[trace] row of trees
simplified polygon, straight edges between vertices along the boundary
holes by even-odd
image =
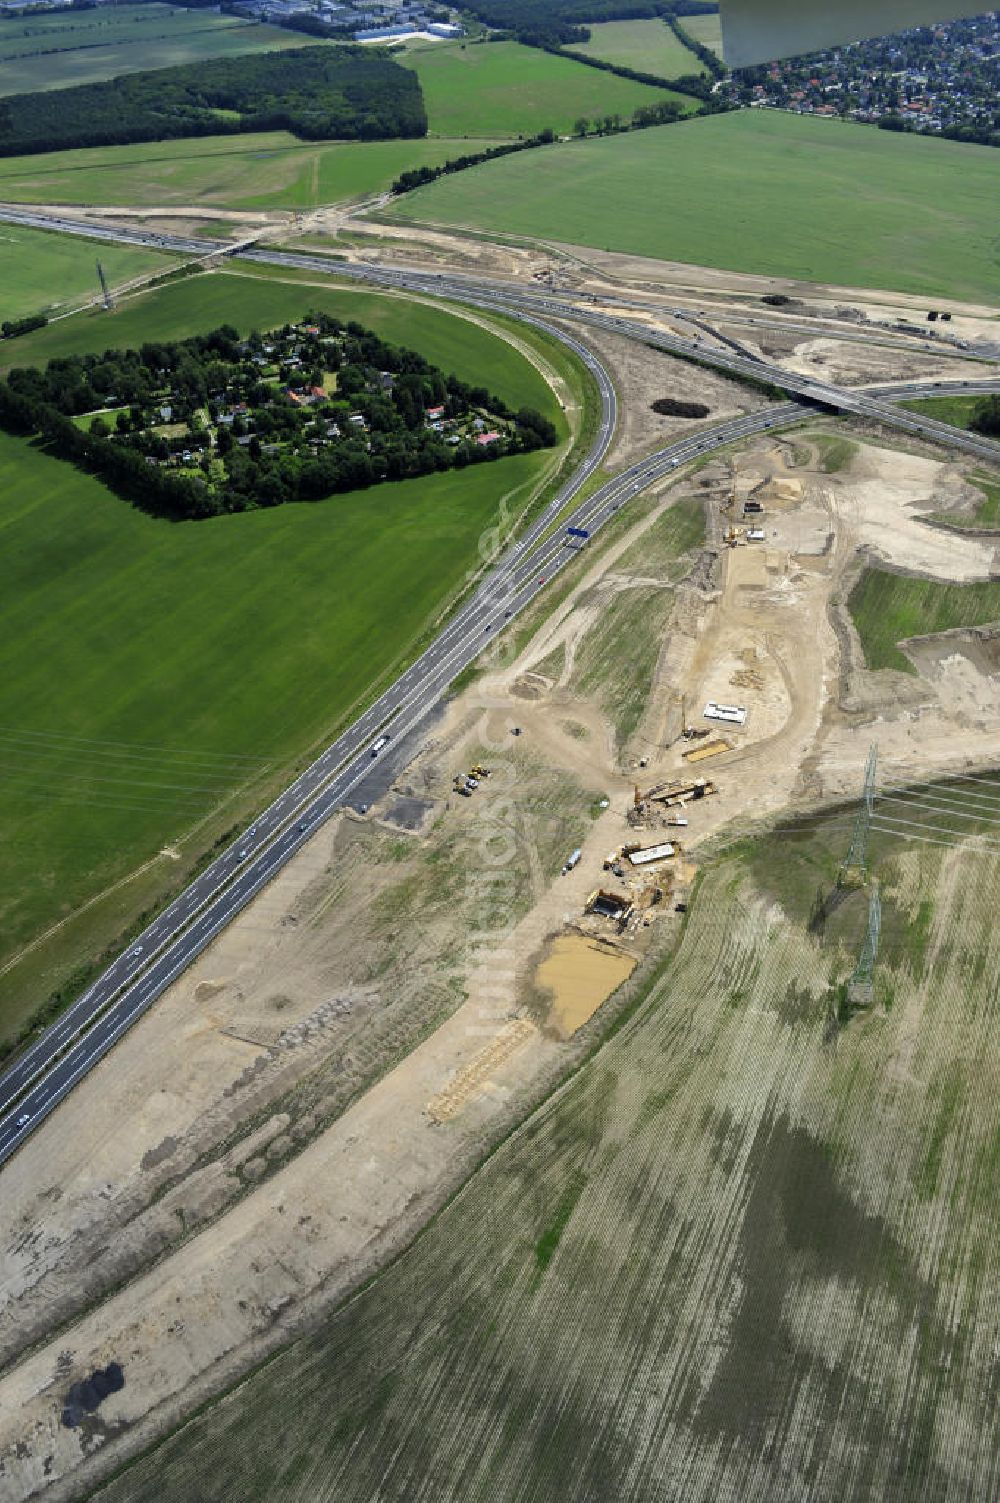
[[[604,59],[562,48],[545,48],[559,55],[567,57],[591,67],[652,87],[660,88],[665,87],[697,98],[708,104],[712,97],[710,84],[702,74],[686,74],[673,79],[668,79]]]
[[[391,185],[391,192],[396,195],[404,194],[446,175],[462,171],[499,157],[552,144],[557,139],[553,130],[548,128],[534,136],[474,153],[466,153],[433,166],[423,166],[403,172]],[[636,109],[628,120],[616,113],[594,119],[580,116],[574,124],[574,133],[581,137],[592,134],[605,135],[643,129],[653,126],[674,123],[683,117],[685,107],[675,100],[664,99]]]
[[[427,115],[417,74],[401,66],[381,49],[334,45],[219,59],[122,76],[109,81],[53,91],[23,94],[0,101],[0,155],[42,152],[72,146],[94,146],[225,133],[285,129],[305,139],[366,139],[417,138],[426,135]]]
[[[719,7],[711,0],[540,0],[470,0],[466,7],[492,28],[510,33],[524,44],[546,47],[559,47],[587,41],[590,35],[586,24],[625,19],[644,19],[671,14],[698,14],[715,12]]]
[[[11,338],[31,332],[46,325],[48,321],[47,315],[35,314],[19,318],[4,320],[0,325],[0,338]]]

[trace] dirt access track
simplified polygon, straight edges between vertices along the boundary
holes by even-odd
[[[569,1070],[677,933],[673,902],[684,897],[703,850],[782,812],[856,794],[868,744],[876,735],[887,777],[926,777],[990,763],[1000,728],[1000,678],[990,645],[959,640],[913,652],[919,675],[869,674],[841,602],[864,554],[902,570],[961,582],[988,578],[998,569],[996,543],[927,526],[922,514],[972,503],[962,465],[931,451],[903,453],[859,439],[844,468],[827,474],[828,436],[820,427],[754,443],[638,498],[566,572],[561,597],[545,601],[437,721],[396,787],[363,821],[345,814],[330,822],[5,1166],[0,1396],[0,1491],[6,1503],[34,1497],[69,1498],[359,1285],[406,1244],[494,1142]],[[590,891],[616,882],[603,860],[627,838],[662,842],[664,814],[630,825],[635,785],[690,775],[680,715],[700,728],[707,699],[746,705],[746,726],[724,729],[732,748],[699,766],[720,791],[686,810],[680,853],[655,878],[667,898],[623,934],[582,915]],[[575,1035],[555,1026],[537,970],[556,937],[586,932],[636,973]],[[72,1429],[60,1421],[69,1386],[113,1360],[122,1364],[126,1386]],[[751,494],[764,504],[764,542],[726,547],[724,535]],[[492,771],[469,799],[454,793],[453,777],[480,762]],[[678,544],[675,526],[703,517],[704,540]],[[560,874],[574,847],[580,862]]]

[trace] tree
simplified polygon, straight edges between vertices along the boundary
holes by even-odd
[[[990,436],[1000,436],[1000,397],[993,395],[984,398],[977,403],[968,426],[975,431]]]
[[[579,137],[583,137],[587,135],[589,127],[589,120],[585,117],[580,117],[574,123],[574,133]]]
[[[98,416],[93,419],[90,425],[89,430],[90,434],[96,438],[105,439],[109,437],[111,433],[111,429],[108,424],[102,417]]]

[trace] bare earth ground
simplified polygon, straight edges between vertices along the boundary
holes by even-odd
[[[628,339],[600,330],[588,330],[588,344],[601,356],[611,372],[619,390],[629,394],[629,400],[622,403],[619,426],[607,464],[610,469],[626,468],[649,450],[661,447],[700,427],[717,424],[743,413],[757,412],[769,404],[767,397],[750,387]],[[703,420],[660,415],[652,410],[652,402],[661,397],[675,397],[709,406],[710,412]]]
[[[572,588],[516,657],[496,661],[450,706],[394,792],[364,822],[346,814],[330,824],[83,1083],[4,1170],[0,1401],[0,1493],[8,1500],[67,1497],[357,1285],[406,1242],[502,1132],[581,1054],[600,1021],[562,1042],[547,1016],[535,973],[554,936],[578,931],[587,893],[611,882],[601,858],[626,838],[634,784],[686,773],[678,697],[696,726],[704,700],[739,701],[750,712],[727,752],[697,766],[721,791],[691,810],[682,859],[671,867],[674,896],[684,896],[700,847],[787,809],[856,793],[867,744],[876,734],[887,777],[924,776],[995,762],[1000,718],[1000,657],[987,634],[954,634],[909,648],[921,678],[866,671],[842,604],[861,549],[901,570],[958,580],[986,579],[997,566],[994,544],[929,528],[920,515],[960,504],[966,482],[954,461],[860,443],[848,468],[826,475],[808,432],[756,443],[642,498],[616,522],[606,545],[575,563]],[[677,498],[695,495],[705,507],[708,540],[685,583],[660,555],[663,520]],[[126,1368],[126,1387],[76,1430],[59,1424],[68,1385],[115,1358]],[[615,731],[614,690],[628,654],[647,652],[645,709],[623,742]],[[607,350],[634,409],[674,363],[631,356],[610,339]],[[726,548],[722,533],[740,517],[722,506],[754,489],[766,503],[765,543]],[[666,602],[670,627],[645,645],[613,629],[638,598]],[[495,771],[470,800],[451,792],[452,774],[481,760]],[[643,925],[609,941],[623,959],[643,960],[652,931]],[[660,437],[636,418],[617,460]],[[699,388],[708,402],[730,399],[723,382]],[[567,876],[558,869],[576,844],[583,858]],[[639,835],[647,843],[664,837],[655,819]]]

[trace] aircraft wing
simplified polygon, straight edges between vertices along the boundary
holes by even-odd
[[[750,66],[778,59],[793,57],[839,44],[885,35],[915,26],[980,15],[984,8],[984,0],[903,0],[836,0],[835,5],[826,0],[720,0],[724,60],[732,67]]]

